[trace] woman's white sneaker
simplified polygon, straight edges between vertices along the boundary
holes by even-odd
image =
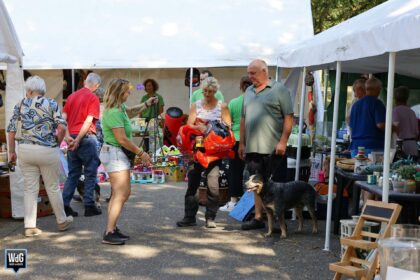
[[[219,211],[225,212],[229,212],[233,210],[237,203],[238,202],[234,202],[230,201],[228,202],[223,206],[219,208]]]

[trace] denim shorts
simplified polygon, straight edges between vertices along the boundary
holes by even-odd
[[[105,168],[105,171],[109,173],[113,172],[117,172],[126,170],[130,170],[130,163],[127,157],[124,153],[120,147],[117,147],[106,144],[104,144],[101,150],[100,155],[100,159]]]

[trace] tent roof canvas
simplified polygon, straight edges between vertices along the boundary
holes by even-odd
[[[197,1],[189,0],[168,1],[160,0],[153,1],[143,0],[45,0],[41,1],[25,0],[4,0],[20,38],[25,55],[22,66],[26,69],[109,68],[168,68],[193,67],[244,66],[257,57],[266,59],[270,65],[275,65],[277,54],[284,45],[297,42],[313,36],[312,14],[309,0],[302,1],[288,0],[230,0]]]
[[[7,63],[13,63],[17,61],[20,61],[23,54],[20,44],[18,39],[13,25],[11,21],[7,10],[2,0],[0,0],[0,62]]]
[[[312,38],[290,46],[280,52],[278,65],[284,67],[308,67],[312,70],[319,69],[335,69],[335,61],[342,61],[342,72],[372,73],[386,72],[388,68],[388,52],[397,52],[396,72],[403,75],[420,78],[420,72],[417,67],[420,63],[420,0],[390,0],[321,33]]]

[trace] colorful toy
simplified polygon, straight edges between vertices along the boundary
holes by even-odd
[[[155,183],[160,184],[165,183],[165,175],[164,171],[159,169],[154,169],[156,170],[152,170],[152,177],[153,183]]]

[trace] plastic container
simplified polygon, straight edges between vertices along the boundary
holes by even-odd
[[[396,238],[391,238],[383,239],[378,241],[379,245],[380,261],[381,266],[380,270],[381,278],[382,280],[389,279],[396,279],[400,280],[407,279],[420,279],[420,239],[409,237],[402,237]]]
[[[158,170],[158,169],[156,170],[152,170],[152,174],[153,182],[154,183],[160,184],[165,183],[165,172],[162,170]]]
[[[394,238],[402,238],[400,237],[406,238],[404,237],[415,238],[420,239],[420,225],[412,224],[396,224],[391,226],[391,237]]]
[[[325,182],[325,176],[323,171],[321,169],[318,174],[318,181],[321,182]]]

